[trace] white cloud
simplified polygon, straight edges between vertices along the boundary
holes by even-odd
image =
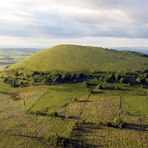
[[[9,45],[25,43],[30,46],[34,45],[43,46],[49,43],[46,41],[51,40],[55,43],[65,42],[82,43],[92,42],[92,46],[97,38],[101,39],[102,38],[105,43],[105,37],[112,42],[106,44],[113,45],[114,39],[121,39],[127,38],[130,40],[124,40],[131,46],[129,42],[134,43],[135,40],[137,45],[137,41],[140,45],[144,39],[144,45],[146,44],[145,40],[148,40],[148,16],[146,12],[148,8],[148,1],[146,0],[109,0],[6,0],[0,2],[0,31],[1,41],[6,39],[6,37],[11,39]],[[42,38],[42,42],[35,44],[36,38]],[[118,44],[124,44],[119,40]],[[27,36],[32,43],[28,42]],[[1,47],[3,43],[2,42],[0,45]],[[86,40],[91,39],[93,40]]]

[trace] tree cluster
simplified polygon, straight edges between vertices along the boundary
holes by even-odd
[[[20,72],[18,71],[10,77],[3,77],[3,81],[8,84],[9,84],[13,87],[26,87],[30,85],[34,85],[43,84],[48,85],[52,84],[65,83],[76,83],[83,82],[87,87],[88,83],[87,80],[90,79],[95,78],[99,80],[100,82],[113,83],[118,83],[134,85],[139,85],[143,87],[144,86],[148,85],[148,70],[143,70],[145,71],[127,72],[123,73],[107,72],[92,72],[85,74],[87,73],[81,72],[50,72],[44,73],[46,72],[41,72],[35,71],[30,74],[25,75],[23,72]],[[103,87],[98,85],[98,88],[101,89]]]

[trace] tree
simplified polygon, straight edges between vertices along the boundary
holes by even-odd
[[[116,81],[119,81],[122,77],[122,76],[117,74],[115,77]]]
[[[128,82],[127,78],[121,78],[120,81],[120,83],[128,83]]]
[[[84,85],[87,87],[88,87],[88,82],[86,81],[84,81],[83,84]]]
[[[113,83],[116,82],[116,78],[114,74],[111,74],[107,76],[104,78],[104,81],[108,83],[109,81],[109,83]]]
[[[98,84],[96,88],[99,89],[103,89],[103,86],[100,84]]]
[[[146,81],[146,85],[148,85],[148,78],[146,78],[145,81]]]
[[[146,83],[145,79],[138,77],[136,80],[137,83],[140,84],[146,84]]]

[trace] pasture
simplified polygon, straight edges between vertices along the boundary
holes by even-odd
[[[13,144],[13,146],[44,147],[56,147],[56,143],[51,140],[52,137],[63,137],[66,139],[72,139],[71,143],[74,147],[76,141],[81,141],[80,145],[86,145],[90,147],[111,147],[115,148],[122,147],[147,147],[147,115],[148,117],[147,108],[147,89],[130,86],[126,91],[127,86],[120,84],[121,90],[103,89],[105,90],[96,90],[95,84],[87,87],[83,84],[72,84],[50,85],[40,85],[21,88],[12,88],[8,85],[1,83],[0,91],[4,91],[4,87],[6,92],[20,92],[21,100],[13,100],[9,94],[0,94],[0,114],[1,112],[0,121],[0,145],[4,147],[8,147]],[[100,122],[106,123],[113,122],[113,120],[119,113],[123,121],[127,123],[126,128],[122,129],[100,125]],[[46,108],[56,111],[59,116],[57,117],[30,114],[27,110],[34,111],[42,111]],[[103,83],[104,87],[110,88],[109,84]],[[139,91],[144,91],[143,96],[137,93]],[[90,87],[93,90],[90,94]],[[67,146],[71,146],[68,143]]]
[[[124,96],[122,100],[123,100],[123,107],[125,107],[127,111],[128,112],[130,113],[128,114],[143,116],[148,116],[148,108],[147,110],[148,104],[148,96]]]
[[[30,109],[28,110],[32,112],[46,110],[47,108],[47,112],[50,112],[51,110],[55,110],[63,106],[68,105],[68,103],[69,103],[75,100],[75,99],[78,100],[83,97],[84,99],[88,94],[88,89],[82,84],[62,84],[64,85],[60,85],[49,87],[48,91],[37,100]]]

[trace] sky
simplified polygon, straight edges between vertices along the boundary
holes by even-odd
[[[148,47],[148,17],[147,13],[148,9],[148,0],[0,0],[0,48],[10,48],[8,47],[16,48],[32,47],[39,48],[47,48],[59,44],[72,44],[89,45],[103,47]]]

